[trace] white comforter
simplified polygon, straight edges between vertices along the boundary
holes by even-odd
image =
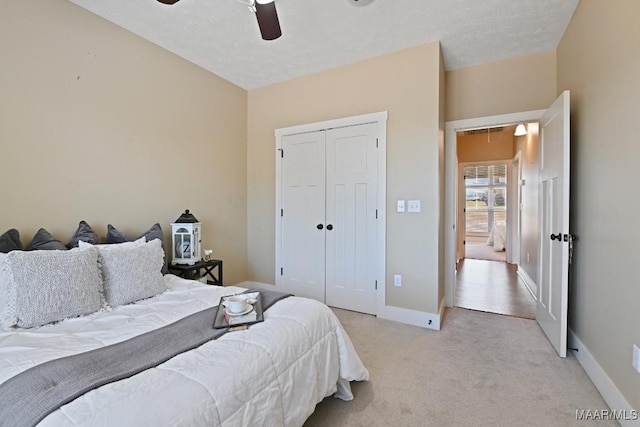
[[[290,297],[277,303],[265,312],[265,321],[251,326],[248,330],[231,332],[194,350],[182,354],[156,367],[129,378],[93,390],[55,411],[41,422],[41,426],[81,425],[140,426],[215,426],[219,425],[238,426],[256,425],[299,426],[313,411],[317,402],[332,394],[346,400],[352,399],[349,380],[368,380],[368,373],[335,315],[324,304],[304,298]],[[168,291],[148,300],[39,328],[0,332],[0,383],[30,367],[49,360],[82,352],[121,341],[173,322],[189,314],[218,304],[220,296],[244,291],[243,288],[209,286],[167,275]]]

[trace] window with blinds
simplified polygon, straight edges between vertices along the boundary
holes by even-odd
[[[507,164],[484,165],[466,166],[464,170],[464,176],[466,199],[466,234],[473,235],[487,236],[491,230],[492,224],[496,221],[506,221],[507,172]]]

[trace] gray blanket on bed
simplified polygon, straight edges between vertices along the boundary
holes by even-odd
[[[56,409],[89,391],[106,384],[130,377],[145,370],[156,366],[182,353],[193,349],[226,333],[227,329],[213,329],[213,322],[217,307],[213,307],[196,313],[161,328],[109,346],[43,363],[20,373],[0,385],[0,426],[34,426]],[[275,291],[261,290],[263,311],[278,301],[292,295]]]

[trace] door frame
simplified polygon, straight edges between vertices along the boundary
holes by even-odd
[[[481,129],[512,124],[520,122],[537,122],[547,110],[545,109],[474,118],[446,122],[445,127],[445,215],[444,224],[445,230],[444,255],[445,305],[449,307],[454,307],[456,263],[456,252],[457,194],[457,132],[466,130]]]
[[[520,244],[521,222],[521,183],[522,179],[521,152],[518,150],[511,163],[511,168],[510,181],[508,184],[508,190],[510,193],[507,206],[507,217],[512,219],[509,223],[509,229],[511,233],[507,248],[506,257],[507,262],[519,265],[520,259]]]
[[[385,281],[386,275],[386,140],[388,111],[373,113],[281,128],[275,130],[275,223],[275,285],[276,289],[282,290],[282,278],[280,271],[282,264],[282,243],[281,239],[282,225],[281,211],[282,207],[282,138],[287,135],[314,132],[336,128],[360,125],[371,123],[376,123],[378,127],[377,192],[377,208],[378,218],[376,230],[376,250],[377,314],[383,313],[386,303],[386,285]]]

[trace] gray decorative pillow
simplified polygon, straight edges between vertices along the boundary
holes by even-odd
[[[7,253],[14,250],[22,250],[22,245],[19,234],[18,230],[14,229],[11,229],[0,235],[0,253]]]
[[[42,250],[67,250],[67,247],[63,243],[56,239],[44,228],[40,228],[36,234],[31,242],[26,249],[27,251]]]
[[[154,296],[166,290],[166,285],[161,272],[163,261],[163,252],[161,243],[157,238],[140,246],[119,247],[113,246],[107,250],[98,248],[100,252],[100,261],[104,286],[104,292],[107,303],[111,306],[118,306]]]
[[[6,260],[13,289],[9,294],[15,297],[15,324],[21,327],[33,327],[64,319],[98,311],[103,305],[102,283],[98,261],[98,250],[93,247],[83,251],[13,251],[7,255]]]
[[[90,244],[95,245],[99,243],[99,239],[97,235],[94,231],[86,221],[82,220],[73,236],[67,245],[69,249],[76,247],[78,247],[78,242],[83,241]]]
[[[136,238],[129,237],[118,230],[110,224],[108,224],[107,229],[106,243],[111,244],[133,241],[145,236],[147,243],[155,239],[159,239],[160,240],[163,253],[163,262],[161,270],[163,275],[168,273],[168,266],[166,262],[166,249],[164,239],[164,235],[160,225],[156,223],[148,230]]]

